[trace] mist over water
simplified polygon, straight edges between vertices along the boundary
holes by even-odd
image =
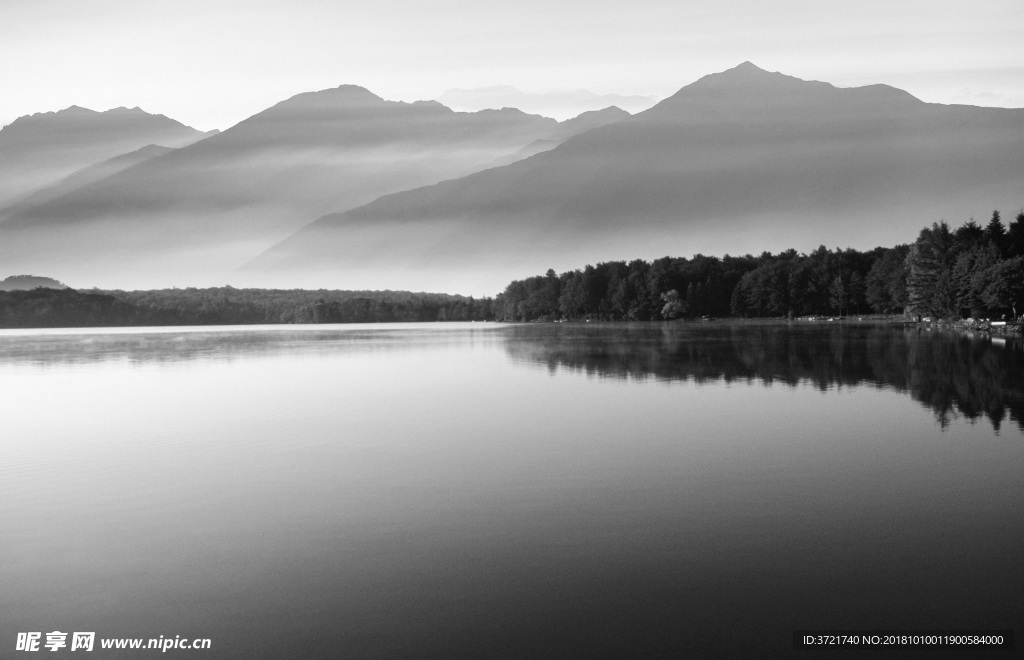
[[[616,325],[381,324],[365,326],[0,332],[0,397],[6,414],[0,456],[0,523],[7,532],[0,553],[2,638],[27,630],[96,630],[98,637],[188,636],[213,639],[209,657],[539,657],[707,654],[786,655],[794,628],[1019,628],[1024,578],[1013,551],[1024,539],[1018,508],[1024,494],[1021,374],[1024,354],[1014,342],[863,327]]]

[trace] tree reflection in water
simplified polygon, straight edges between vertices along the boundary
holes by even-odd
[[[601,377],[690,381],[698,383],[739,381],[789,384],[810,383],[822,390],[845,386],[872,385],[905,393],[932,409],[943,428],[960,415],[973,421],[986,417],[997,432],[1007,418],[1024,432],[1024,349],[1019,341],[931,331],[924,328],[861,324],[813,324],[796,322],[768,324],[726,323],[682,324],[565,324],[515,326],[508,331],[507,352],[514,360],[547,364],[550,371],[567,369]]]

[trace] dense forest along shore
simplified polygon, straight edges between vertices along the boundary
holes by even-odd
[[[0,280],[0,328],[119,326],[218,325],[464,321],[651,321],[712,318],[769,318],[898,316],[906,320],[940,323],[960,330],[1020,334],[1018,321],[1024,309],[1024,211],[1007,228],[996,210],[984,228],[971,219],[953,231],[944,221],[923,229],[914,243],[866,251],[819,248],[806,255],[791,249],[777,254],[704,256],[605,262],[558,274],[551,268],[546,274],[513,281],[498,296],[478,298],[451,294],[386,291],[236,289],[232,287],[169,289],[142,291],[106,290],[73,290],[50,278],[22,275]]]

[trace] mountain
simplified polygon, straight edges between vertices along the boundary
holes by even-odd
[[[144,287],[224,282],[218,279],[320,215],[368,203],[379,196],[466,175],[538,139],[546,139],[560,131],[558,121],[509,109],[460,114],[432,100],[412,103],[386,101],[360,86],[344,85],[337,88],[301,94],[281,102],[206,140],[143,162],[64,195],[12,213],[0,226],[0,257],[25,269],[60,271],[63,276],[99,285]]]
[[[136,165],[156,157],[162,156],[175,150],[169,147],[151,144],[131,152],[90,165],[75,172],[54,184],[37,191],[2,212],[7,217],[27,212],[32,208],[62,197],[82,188],[96,183]]]
[[[0,210],[43,187],[51,185],[86,166],[154,144],[177,148],[198,141],[208,135],[162,115],[154,115],[137,108],[117,108],[103,112],[72,106],[63,110],[22,116],[0,130]]]
[[[59,281],[48,277],[28,275],[12,275],[0,281],[0,291],[32,290],[38,288],[61,289],[67,289],[66,285]]]
[[[604,109],[585,112],[573,118],[561,122],[558,127],[548,138],[536,140],[513,153],[499,158],[492,162],[492,167],[507,165],[554,148],[569,138],[586,131],[613,123],[629,117],[631,114],[613,105]]]
[[[465,111],[476,111],[489,108],[513,107],[528,112],[559,118],[569,118],[610,106],[617,106],[631,113],[647,110],[658,101],[657,97],[637,95],[598,94],[585,90],[556,90],[543,93],[526,93],[512,86],[501,85],[472,89],[449,89],[436,99],[446,106]]]
[[[928,104],[885,84],[846,89],[765,71],[748,62],[692,83],[643,113],[575,136],[554,148],[521,161],[452,181],[384,197],[359,208],[321,218],[256,259],[245,270],[288,285],[402,286],[410,280],[425,288],[476,294],[499,291],[509,280],[552,267],[561,270],[605,260],[693,254],[755,253],[791,248],[809,251],[820,245],[866,248],[912,241],[921,227],[945,217],[954,222],[988,216],[993,208],[1017,208],[1024,202],[1024,110]]]

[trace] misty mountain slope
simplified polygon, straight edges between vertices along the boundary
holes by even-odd
[[[499,290],[511,278],[603,260],[694,253],[742,253],[795,248],[809,251],[820,244],[864,248],[913,240],[920,227],[944,217],[955,221],[987,216],[993,208],[1018,208],[1024,201],[1024,110],[926,104],[900,90],[882,85],[844,89],[768,72],[748,63],[702,78],[651,108],[630,118],[577,135],[553,149],[513,164],[432,186],[383,197],[369,205],[319,219],[250,264],[246,271],[293,284],[346,282],[355,286],[386,272],[392,287],[413,276],[435,288],[470,292]]]
[[[487,166],[495,159],[560,130],[557,121],[511,109],[459,114],[434,101],[408,103],[387,101],[358,86],[347,86],[301,94],[281,102],[204,141],[142,163],[56,199],[19,211],[0,225],[2,241],[14,247],[2,256],[25,255],[22,267],[40,270],[60,263],[62,273],[81,272],[93,282],[122,286],[125,280],[145,282],[147,286],[171,285],[230,271],[318,216],[366,203],[382,195],[462,176]]]
[[[174,151],[174,148],[151,144],[131,152],[90,165],[75,172],[56,183],[35,192],[9,208],[0,210],[0,223],[6,217],[20,214],[42,204],[47,203],[121,172],[138,164]]]
[[[43,187],[52,185],[84,167],[154,144],[174,148],[193,143],[211,134],[201,132],[161,115],[150,114],[138,109],[116,108],[102,113],[71,105],[65,110],[22,116],[0,130],[0,209],[6,208]]]
[[[560,122],[557,128],[548,138],[536,140],[513,153],[499,158],[491,163],[492,168],[507,165],[554,148],[569,138],[581,133],[603,126],[620,121],[631,116],[628,112],[614,106],[610,106],[604,109],[585,112],[573,118]]]
[[[511,86],[501,85],[474,89],[451,89],[444,92],[437,100],[452,108],[471,111],[489,108],[513,107],[528,112],[549,116],[571,118],[587,112],[610,106],[617,106],[631,113],[648,109],[657,101],[657,97],[651,96],[608,94],[598,94],[585,90],[558,90],[541,93],[525,93]]]

